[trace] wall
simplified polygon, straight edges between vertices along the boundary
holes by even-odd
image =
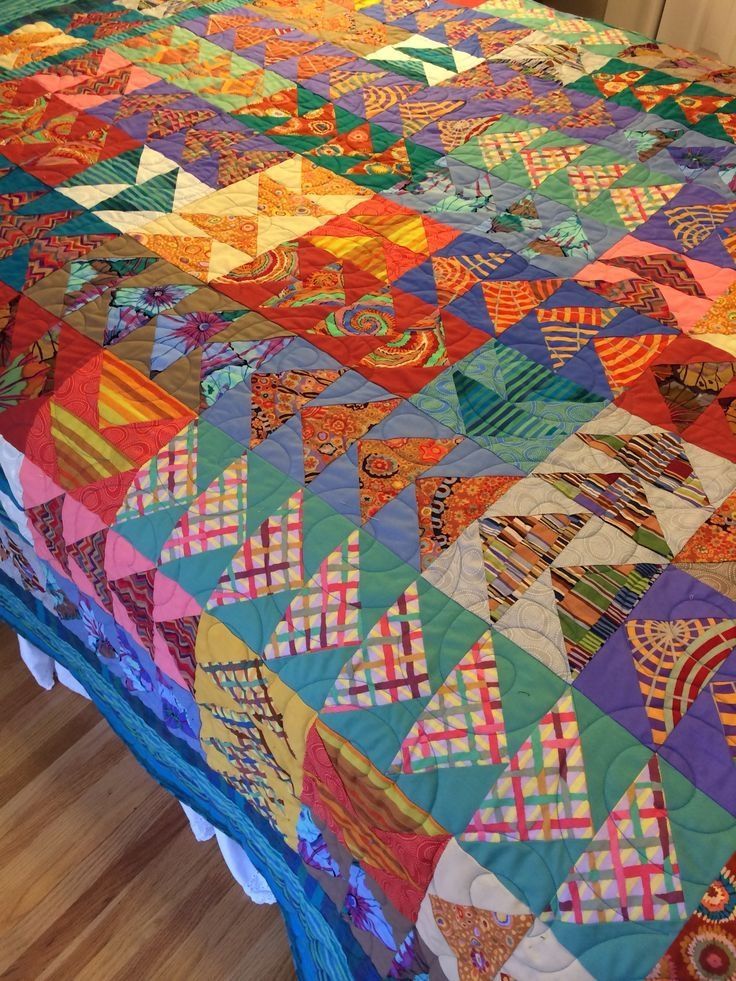
[[[736,64],[736,0],[667,0],[658,38],[693,50],[706,50],[714,53],[727,62]]]
[[[604,17],[606,9],[606,0],[543,0],[547,5],[559,10],[567,12],[576,15],[602,20]]]
[[[609,0],[604,19],[614,26],[627,30],[636,31],[648,37],[655,36],[665,0]]]
[[[712,52],[727,63],[736,64],[736,0],[609,0],[604,20],[618,27],[638,31],[648,36],[656,35],[658,39],[690,50]],[[656,31],[661,14],[661,24]]]

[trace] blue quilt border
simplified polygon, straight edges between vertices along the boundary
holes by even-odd
[[[322,901],[331,902],[314,880],[309,879],[310,895],[285,857],[283,844],[278,848],[272,828],[216,774],[205,770],[189,748],[179,741],[172,747],[172,735],[162,733],[160,721],[140,703],[133,704],[118,688],[119,680],[106,673],[94,656],[43,605],[0,571],[0,615],[13,629],[65,667],[83,687],[115,733],[125,743],[141,765],[164,788],[241,844],[271,889],[283,915],[299,981],[376,981],[379,976],[343,922],[328,924],[318,908]]]

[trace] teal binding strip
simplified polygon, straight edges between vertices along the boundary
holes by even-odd
[[[33,15],[39,15],[45,12],[50,12],[63,5],[56,0],[3,0],[0,4],[0,26]]]
[[[126,744],[144,768],[164,787],[243,845],[257,870],[263,875],[277,900],[285,921],[299,978],[305,981],[354,981],[344,952],[326,921],[308,900],[299,881],[279,853],[267,840],[233,799],[203,772],[172,748],[163,736],[145,722],[113,684],[107,683],[83,654],[61,636],[64,624],[58,623],[53,629],[38,619],[3,576],[0,586],[0,615],[18,632],[65,667],[83,686],[115,732]]]

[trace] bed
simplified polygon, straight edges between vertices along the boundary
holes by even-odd
[[[736,974],[736,68],[524,0],[214,0],[4,1],[0,18],[0,612],[22,638],[55,661],[90,697],[146,769],[179,800],[246,853],[283,911],[299,977],[307,979],[726,979]]]

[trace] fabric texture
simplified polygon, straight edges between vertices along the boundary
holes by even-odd
[[[37,1],[0,13],[0,600],[3,615],[98,705],[143,764],[220,838],[233,863],[243,851],[253,863],[241,875],[282,906],[298,970],[303,978],[472,979],[730,977],[736,968],[733,890],[736,798],[736,69],[526,0],[79,0],[59,5]],[[27,654],[42,683],[53,681],[47,661]]]

